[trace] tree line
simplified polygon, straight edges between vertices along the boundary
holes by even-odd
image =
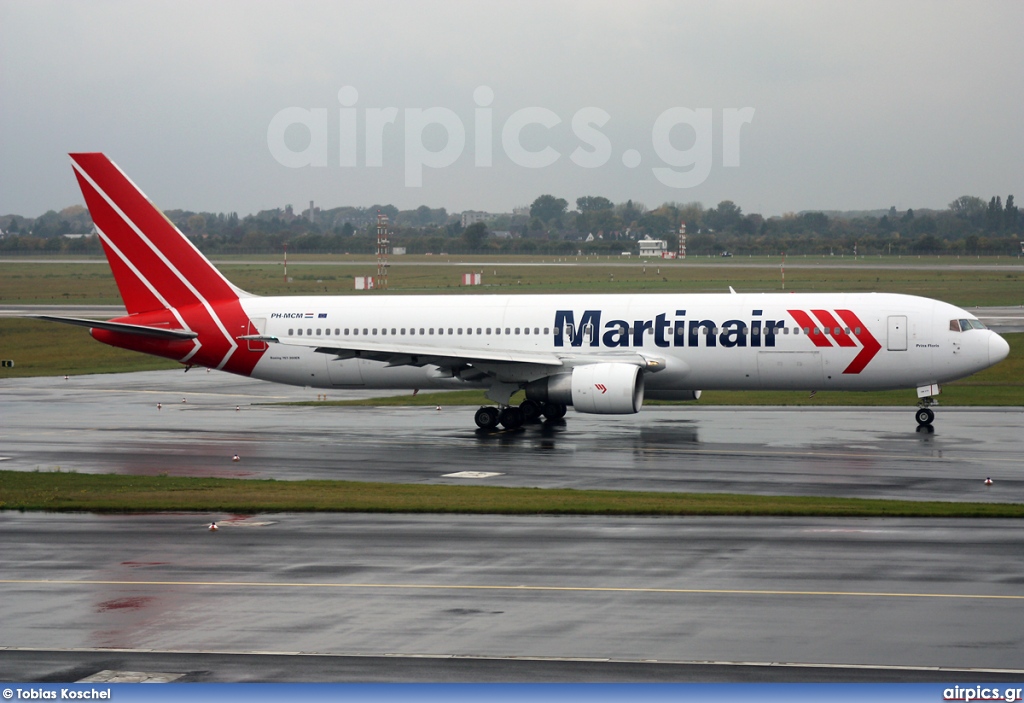
[[[460,216],[426,206],[404,211],[389,205],[294,212],[290,206],[239,217],[237,213],[215,213],[169,210],[164,213],[206,254],[279,253],[285,244],[292,253],[375,253],[377,213],[389,216],[391,246],[404,247],[408,253],[611,254],[636,250],[635,240],[647,237],[666,240],[669,251],[678,250],[680,226],[686,226],[686,250],[690,255],[745,254],[896,254],[1020,255],[1024,224],[1013,198],[961,196],[943,210],[895,210],[846,213],[802,212],[767,218],[755,213],[744,213],[736,203],[727,199],[708,209],[698,202],[684,203],[666,202],[654,210],[631,200],[619,204],[601,196],[577,197],[573,211],[566,200],[546,193],[535,199],[527,213],[499,214],[463,228]],[[92,232],[92,223],[84,206],[73,206],[32,219],[14,215],[0,216],[0,253],[100,253],[97,237],[64,237]]]

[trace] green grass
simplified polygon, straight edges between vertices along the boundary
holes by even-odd
[[[389,291],[354,292],[352,277],[375,274],[375,267],[366,256],[363,263],[348,263],[336,256],[334,265],[311,259],[305,263],[289,262],[290,283],[284,283],[281,264],[253,259],[251,263],[219,265],[222,272],[237,285],[258,295],[344,295],[524,293],[574,292],[578,293],[727,292],[730,285],[740,292],[781,291],[780,258],[737,258],[733,264],[713,260],[661,261],[618,260],[582,261],[577,266],[551,266],[553,258],[538,257],[515,265],[486,267],[485,263],[420,266],[411,258],[394,263],[389,272]],[[877,269],[844,269],[831,265],[850,260],[790,259],[786,271],[786,290],[799,292],[828,291],[880,291],[936,297],[963,307],[986,305],[1018,305],[1024,303],[1024,271],[986,270],[960,271],[946,265],[978,261],[925,258],[919,268],[884,268],[897,259],[858,259],[858,265],[879,263]],[[104,263],[34,263],[6,260],[0,263],[0,300],[6,303],[39,304],[117,304],[121,301],[109,270]],[[483,272],[483,287],[461,287],[461,275],[470,270]],[[1015,264],[1019,260],[1007,258],[979,263]],[[421,261],[440,262],[440,257],[418,257]],[[771,264],[759,267],[740,266],[749,263]],[[576,263],[572,256],[559,263]]]
[[[287,481],[0,471],[0,510],[22,510],[116,512],[185,511],[248,513],[275,512],[312,512],[437,513],[525,515],[635,515],[656,516],[721,515],[868,517],[981,517],[1024,518],[1024,504],[926,502],[820,497],[758,496],[646,492],[369,483],[334,481]]]

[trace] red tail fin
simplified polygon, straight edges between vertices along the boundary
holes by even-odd
[[[94,327],[93,337],[113,345],[173,358],[185,363],[206,365],[248,375],[260,355],[239,350],[235,337],[246,334],[249,322],[238,299],[248,295],[231,284],[149,200],[121,170],[102,153],[70,154],[73,167],[129,315],[120,321],[130,324],[196,331],[198,339],[166,341]]]
[[[102,153],[70,154],[76,175],[129,314],[184,307],[188,305],[237,299],[240,293],[148,199],[122,171]]]

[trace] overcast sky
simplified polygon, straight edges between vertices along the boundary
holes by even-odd
[[[396,205],[508,211],[547,192],[570,201],[591,194],[655,207],[666,201],[737,202],[745,211],[772,215],[802,209],[941,208],[960,195],[1024,197],[1024,7],[1022,2],[557,2],[205,2],[53,2],[0,0],[0,214],[36,215],[82,201],[66,155],[70,151],[105,151],[160,207],[245,214],[280,206]],[[355,123],[354,143],[344,126]]]

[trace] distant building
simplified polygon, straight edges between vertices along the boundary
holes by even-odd
[[[495,220],[497,216],[493,214],[481,211],[464,211],[461,215],[461,224],[464,228],[469,226],[478,222],[490,222]]]
[[[513,208],[512,212],[513,216],[530,216],[530,206],[518,206]]]
[[[645,236],[645,238],[638,241],[639,251],[640,256],[662,257],[663,253],[667,251],[667,240],[654,240],[649,238],[649,236]]]

